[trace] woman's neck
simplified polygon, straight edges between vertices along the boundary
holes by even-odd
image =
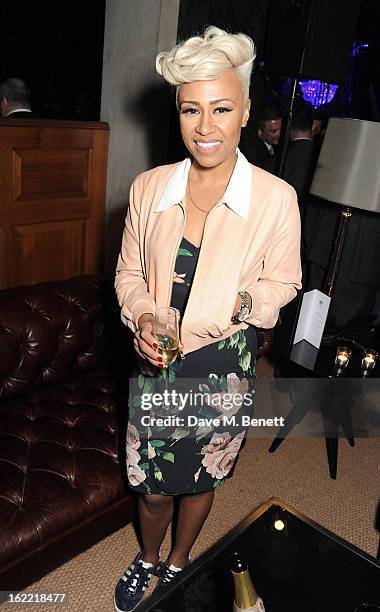
[[[191,167],[191,179],[199,184],[201,184],[205,187],[212,185],[223,183],[226,183],[230,178],[234,169],[237,159],[237,155],[234,155],[231,159],[227,160],[221,164],[210,168],[199,165],[197,161],[193,159]]]

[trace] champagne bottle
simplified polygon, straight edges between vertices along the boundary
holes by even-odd
[[[234,612],[265,612],[265,608],[262,599],[257,594],[253,585],[249,571],[247,561],[238,553],[234,553],[232,560],[231,567],[234,583]]]

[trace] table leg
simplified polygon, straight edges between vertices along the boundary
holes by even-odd
[[[285,425],[279,429],[278,434],[267,451],[273,454],[296,425],[302,420],[309,409],[308,404],[301,397],[301,400],[296,400],[293,405],[288,415],[285,419]]]
[[[338,447],[338,438],[327,438],[326,436],[325,440],[326,444],[327,454],[329,469],[330,478],[335,480],[337,475],[337,469]]]
[[[329,387],[330,387],[330,394],[329,399],[322,409],[325,438],[329,470],[330,478],[336,480],[337,472],[338,448],[341,419],[341,415],[339,395],[335,379],[331,379]]]

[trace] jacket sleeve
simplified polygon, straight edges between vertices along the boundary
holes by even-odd
[[[126,217],[122,241],[121,250],[119,255],[116,269],[115,284],[116,293],[121,310],[121,317],[124,323],[134,332],[137,330],[137,322],[139,317],[145,313],[150,313],[154,314],[156,310],[155,302],[152,296],[148,291],[147,285],[142,265],[143,257],[139,236],[140,236],[140,205],[136,178],[136,181],[131,185],[129,205]]]
[[[262,272],[258,281],[246,289],[252,299],[252,307],[250,315],[246,322],[258,327],[271,328],[276,324],[280,309],[294,298],[301,286],[300,233],[301,235],[300,218],[296,194],[293,188],[287,186],[285,191],[276,229],[265,253]]]

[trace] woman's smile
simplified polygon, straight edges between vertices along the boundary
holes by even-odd
[[[202,154],[208,154],[213,153],[218,150],[221,146],[223,144],[221,140],[213,140],[207,141],[195,140],[194,142],[196,146]]]

